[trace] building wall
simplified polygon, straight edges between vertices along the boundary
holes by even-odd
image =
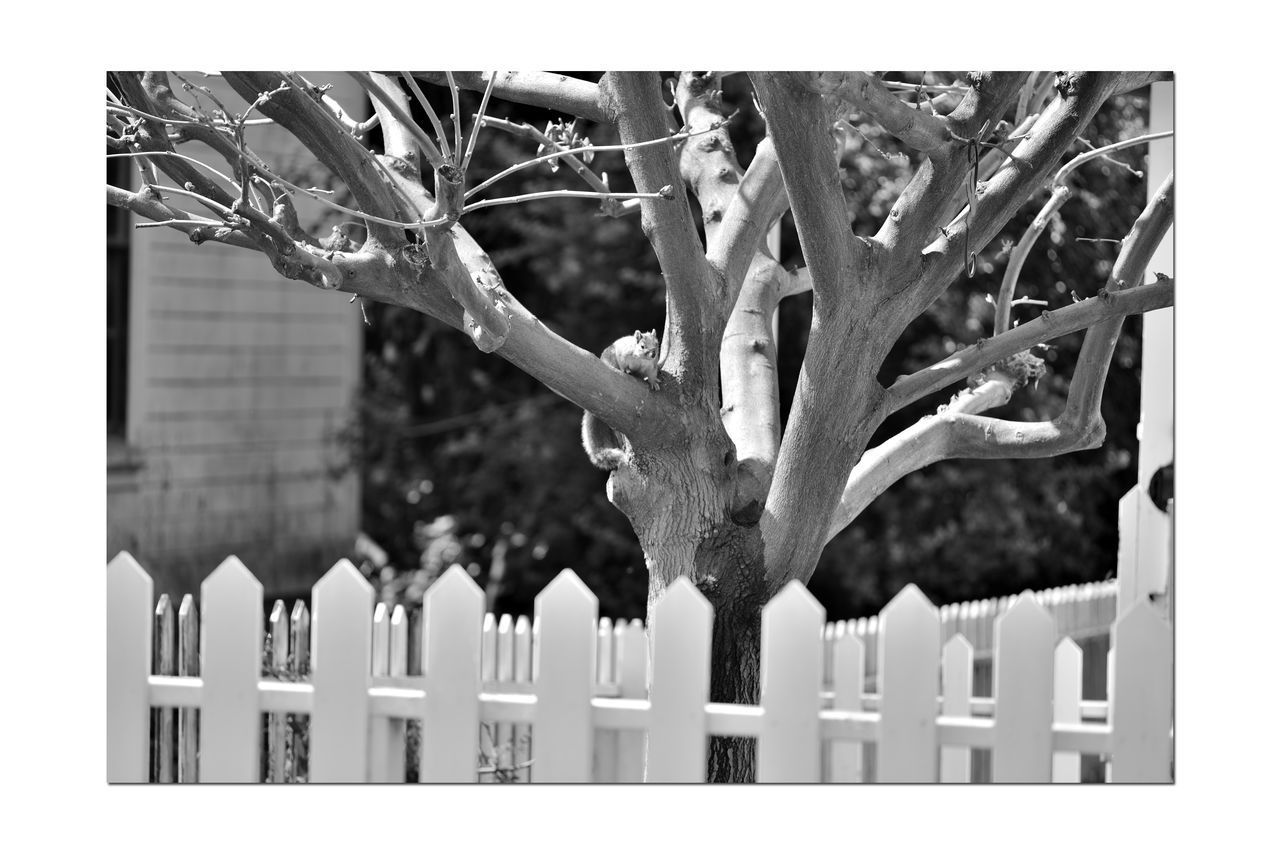
[[[128,396],[125,442],[109,441],[107,554],[128,549],[155,578],[157,593],[197,593],[200,581],[228,555],[237,554],[264,584],[268,594],[303,592],[349,549],[359,526],[359,485],[340,433],[350,425],[360,377],[361,309],[346,296],[280,277],[261,254],[210,243],[197,247],[176,229],[151,228],[132,231],[130,280]],[[247,130],[249,144],[274,165],[306,157],[278,128],[260,127]],[[350,82],[332,92],[357,115],[364,100]],[[242,104],[220,80],[205,81],[230,109]],[[226,163],[185,145],[181,149],[228,173]],[[318,223],[319,209],[304,204],[299,207],[304,226]],[[173,203],[194,212],[199,205],[176,196]]]

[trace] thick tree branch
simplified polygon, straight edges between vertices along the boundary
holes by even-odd
[[[723,421],[726,431],[736,445],[738,459],[757,461],[763,488],[762,500],[767,491],[782,434],[778,389],[776,343],[773,336],[772,320],[779,298],[778,280],[781,270],[773,260],[759,254],[751,267],[723,336],[721,346],[721,384]]]
[[[1106,287],[1106,292],[1125,295],[1142,291],[1155,285],[1141,285],[1146,268],[1173,220],[1174,176],[1170,172],[1126,237]],[[1073,376],[1065,414],[1078,419],[1099,412],[1103,387],[1113,351],[1122,326],[1122,318],[1111,318],[1091,327],[1085,337]],[[1172,283],[1172,279],[1160,279],[1156,284]]]
[[[795,74],[752,74],[778,156],[814,292],[814,311],[809,340],[761,525],[768,589],[777,590],[791,578],[808,579],[824,544],[830,511],[835,507],[847,474],[870,438],[881,391],[874,370],[892,342],[875,317],[882,288],[881,254],[872,242],[854,236],[849,229],[831,135],[831,116],[819,95],[808,90]]]
[[[209,240],[259,252],[260,248],[253,239],[218,222],[202,225],[191,222],[191,214],[167,205],[160,201],[158,191],[148,187],[136,193],[107,184],[107,204],[127,209],[158,223],[173,223],[172,227],[189,235],[194,243],[200,243]]]
[[[384,218],[391,218],[397,208],[396,200],[373,154],[348,133],[339,121],[322,102],[320,94],[307,89],[289,75],[281,72],[224,72],[224,78],[241,97],[252,104],[260,92],[272,90],[283,81],[291,83],[289,89],[276,95],[258,108],[261,112],[284,127],[348,186],[362,212]],[[370,235],[384,246],[394,249],[405,244],[404,231],[372,220],[369,224]]]
[[[806,75],[779,72],[775,73],[752,73],[751,78],[764,108],[769,134],[774,144],[806,261],[812,275],[816,314],[826,313],[825,303],[855,288],[855,266],[870,254],[870,246],[852,236],[842,194],[830,125],[830,111],[819,95],[805,88]]]
[[[715,72],[680,72],[675,91],[675,101],[687,131],[707,131],[686,141],[680,146],[679,161],[680,173],[700,203],[707,245],[711,245],[720,229],[724,213],[734,196],[744,171],[739,165],[725,125],[725,115],[721,104],[720,75]]]
[[[1001,168],[1009,161],[1008,151],[1021,139],[1027,135],[1040,116],[1036,113],[1026,117],[1001,137],[1005,140],[989,148],[982,156],[978,169],[978,182],[980,188]],[[968,190],[967,181],[962,181],[960,186],[956,187],[948,201],[938,210],[933,218],[934,227],[928,234],[930,240],[944,227],[948,232],[959,219],[965,215],[968,203]],[[997,127],[996,135],[1000,137],[1001,131],[1007,129],[1007,125],[1003,123]]]
[[[181,158],[171,157],[161,157],[151,161],[182,188],[191,185],[195,192],[228,206],[234,203],[236,197]],[[168,138],[163,122],[155,119],[141,118],[130,125],[131,133],[125,135],[132,151],[166,153],[173,152],[173,147]],[[161,108],[153,102],[142,81],[144,75],[138,72],[121,72],[115,75],[126,103],[152,114],[159,112]]]
[[[850,474],[827,533],[828,542],[848,526],[868,506],[890,486],[909,474],[947,457],[949,422],[942,414],[976,413],[1007,403],[1014,387],[1011,378],[998,373],[972,389],[965,389],[937,414],[923,418],[874,448],[867,450]]]
[[[1051,421],[1017,422],[977,415],[983,411],[1005,403],[1021,381],[998,370],[990,371],[976,389],[962,391],[953,401],[866,454],[853,469],[827,535],[830,539],[846,527],[871,501],[903,476],[940,460],[959,458],[1017,458],[1046,457],[1099,446],[1106,435],[1101,410],[1102,390],[1123,315],[1098,321],[1090,325],[1062,412]],[[1087,302],[1114,304],[1147,290],[1166,289],[1172,302],[1173,279],[1161,279],[1154,284],[1135,287],[1173,219],[1173,178],[1170,174],[1126,237],[1123,249],[1102,296]],[[886,397],[886,412],[895,404],[894,386]],[[1079,309],[1082,304],[1054,313],[1063,314]],[[987,344],[1012,336],[1007,332]],[[971,348],[962,361],[978,351]]]
[[[669,442],[680,420],[674,403],[636,380],[609,367],[596,356],[553,333],[507,292],[490,290],[490,298],[499,301],[510,328],[504,344],[495,352],[565,398],[597,415],[636,441]],[[257,244],[248,236],[237,231],[203,226],[173,225],[186,233],[205,231],[199,237],[266,252],[281,275],[323,287],[321,272],[335,271],[342,292],[423,312],[461,331],[468,331],[463,311],[437,270],[403,255],[393,256],[375,244],[356,252],[322,252],[304,246],[288,257],[272,251],[267,240]],[[185,219],[186,215],[148,197],[148,193],[134,193],[108,186],[108,203],[128,208],[157,221]],[[469,275],[488,259],[463,232],[455,240],[456,250]]]
[[[999,117],[1013,102],[1026,75],[1021,73],[999,73],[975,76],[974,87],[955,110],[943,121],[949,132],[949,142],[932,150],[895,203],[876,237],[895,258],[895,266],[909,271],[916,266],[918,252],[936,235],[937,216],[974,171],[974,150],[985,141],[984,129],[994,128]],[[900,273],[896,270],[892,280],[901,281]]]
[[[681,193],[674,200],[646,199],[641,201],[642,228],[653,247],[663,273],[667,290],[667,322],[663,345],[664,369],[698,389],[715,386],[721,324],[717,321],[723,298],[723,284],[706,262],[689,207]],[[666,108],[662,99],[660,80],[656,73],[609,73],[601,84],[609,97],[618,107],[618,127],[622,144],[629,145],[660,138],[667,133]],[[627,149],[626,162],[638,192],[657,193],[668,187],[682,186],[673,145],[652,145]]]
[[[925,153],[936,150],[951,141],[947,124],[937,116],[909,105],[896,96],[878,79],[867,72],[818,72],[807,74],[802,78],[807,88],[822,95],[833,95],[845,101],[866,117],[872,119],[891,134],[912,148]]]
[[[1066,180],[1073,172],[1092,160],[1106,156],[1113,151],[1147,142],[1153,139],[1170,136],[1172,132],[1140,136],[1090,151],[1076,157],[1056,173],[1052,183],[1051,196],[1011,252],[996,303],[994,330],[997,335],[1010,329],[1010,312],[1021,269],[1035,242],[1048,225],[1054,214],[1074,195]]]
[[[759,143],[753,160],[739,183],[724,215],[722,226],[713,239],[709,240],[707,257],[713,268],[723,273],[728,291],[726,302],[732,311],[739,299],[738,291],[748,268],[752,263],[768,230],[786,211],[789,206],[779,161],[771,138],[767,137]]]
[[[922,250],[920,273],[910,285],[912,295],[903,319],[913,318],[938,296],[962,269],[966,261],[966,251],[977,252],[994,237],[1035,188],[1042,184],[1078,135],[1110,95],[1119,77],[1117,73],[1072,73],[1059,77],[1060,96],[1040,115],[1027,138],[1020,142],[1006,162],[986,184],[979,186],[976,208],[970,213],[967,224],[962,221]]]
[[[886,390],[881,413],[886,416],[927,395],[940,390],[1015,354],[1058,337],[1087,328],[1106,320],[1163,308],[1173,304],[1174,279],[1163,280],[1119,293],[1104,291],[1097,296],[1056,310],[1043,312],[1039,319],[1024,323],[1004,333],[963,349],[931,366],[899,379]]]
[[[541,107],[566,115],[577,116],[604,123],[613,123],[617,119],[604,104],[597,84],[555,73],[502,71],[497,72],[492,94],[507,101]],[[484,92],[494,72],[453,72],[453,78],[457,85],[467,90]],[[436,85],[448,86],[445,72],[415,71],[411,74],[416,78]]]
[[[383,126],[386,153],[400,158],[416,166],[415,150],[420,149],[435,170],[446,164],[443,155],[427,134],[411,117],[408,96],[393,78],[387,75],[358,72],[349,73],[372,99]]]
[[[142,85],[160,118],[177,123],[184,137],[200,142],[210,147],[226,161],[238,176],[246,170],[261,175],[260,163],[238,147],[232,135],[230,126],[216,127],[211,124],[208,118],[178,98],[172,90],[166,72],[146,72],[142,78]]]

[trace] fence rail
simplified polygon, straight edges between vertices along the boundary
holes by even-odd
[[[536,599],[534,620],[485,614],[483,594],[462,569],[449,570],[428,590],[421,616],[374,602],[373,589],[347,561],[341,561],[313,588],[312,609],[277,602],[264,622],[261,585],[236,558],[229,558],[202,584],[199,613],[189,595],[175,612],[166,596],[153,604],[151,579],[126,552],[108,565],[108,778],[113,781],[696,781],[704,779],[707,736],[746,736],[756,739],[760,781],[972,781],[1078,781],[1082,756],[1107,756],[1112,780],[1171,780],[1171,629],[1147,603],[1138,603],[1113,625],[1114,587],[1094,585],[936,608],[913,585],[906,588],[874,619],[825,624],[823,609],[798,582],[780,593],[763,612],[761,700],[753,707],[708,702],[712,608],[691,584],[676,582],[656,608],[653,625],[597,618],[596,599],[570,570],[562,573]],[[1112,632],[1111,693],[1105,701],[1082,698],[1081,649],[1070,634],[1095,635],[1106,627]],[[989,656],[993,675],[991,696],[975,696],[974,675]],[[976,754],[988,757],[990,769],[975,777]]]

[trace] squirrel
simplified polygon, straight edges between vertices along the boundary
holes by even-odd
[[[658,368],[659,342],[655,329],[645,334],[637,330],[631,335],[621,337],[605,348],[600,357],[605,364],[614,369],[642,379],[654,390],[659,390]],[[596,467],[608,471],[617,470],[624,457],[618,439],[612,428],[597,416],[587,410],[582,418],[582,442],[589,458]]]

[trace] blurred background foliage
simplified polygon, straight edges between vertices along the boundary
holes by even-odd
[[[643,556],[628,522],[605,498],[606,474],[591,467],[579,445],[580,410],[501,359],[482,354],[463,336],[430,318],[403,308],[367,303],[363,396],[348,440],[363,480],[365,533],[356,555],[387,601],[417,605],[430,581],[457,562],[485,586],[492,611],[532,614],[533,597],[561,568],[572,567],[599,597],[601,616],[644,617],[647,583]],[[1117,501],[1136,480],[1136,428],[1139,412],[1141,317],[1126,320],[1102,401],[1109,434],[1103,448],[1043,460],[947,461],[912,474],[889,489],[826,548],[810,586],[833,620],[874,614],[907,582],[916,583],[936,604],[1101,579],[1115,571]],[[554,199],[478,210],[462,222],[490,254],[510,290],[553,331],[594,352],[634,329],[663,328],[662,278],[635,215],[610,219],[588,200]],[[1019,295],[1048,301],[1051,310],[1102,288],[1116,256],[1120,240],[1145,205],[1145,147],[1133,147],[1087,165],[1073,179],[1077,192],[1039,241],[1022,271]],[[973,278],[960,277],[904,334],[881,369],[886,384],[993,333],[993,307],[1006,262],[1004,244],[1018,239],[1049,195],[1041,189],[982,253]],[[892,138],[866,124],[851,135],[839,167],[855,233],[873,235],[919,162]],[[1063,405],[1083,332],[1038,349],[1050,372],[991,415],[1020,420],[1050,419]],[[787,298],[780,307],[779,373],[785,418],[804,354],[812,303],[808,294]],[[1145,132],[1146,89],[1109,101],[1068,156]],[[765,128],[743,73],[725,78],[724,104],[739,111],[730,132],[744,168]],[[537,143],[486,127],[476,148],[470,184],[534,154]],[[506,178],[486,193],[491,197],[586,186],[569,170],[539,166]],[[934,410],[957,389],[948,389],[894,415],[878,430],[873,446]],[[488,113],[542,129],[559,115],[494,100]],[[618,191],[632,190],[621,153],[599,153],[591,165]],[[804,264],[789,214],[782,227],[782,261],[789,269]],[[598,144],[617,142],[615,130],[580,120],[575,130]],[[425,86],[437,113],[450,114],[447,89]],[[468,131],[480,96],[464,92],[462,109]],[[1034,318],[1041,308],[1023,305],[1013,317]],[[921,73],[903,72],[886,77],[916,83]]]

